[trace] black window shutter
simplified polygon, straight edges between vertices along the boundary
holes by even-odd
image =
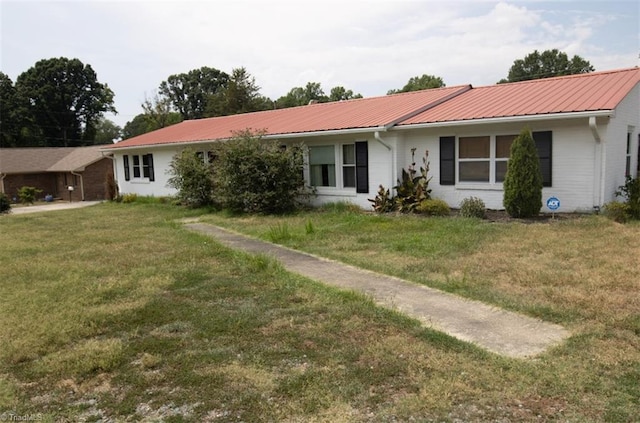
[[[540,162],[540,166],[543,178],[543,187],[552,187],[552,131],[542,131],[540,132],[533,132],[532,135],[534,139]]]
[[[129,181],[130,179],[130,174],[129,157],[128,155],[124,155],[123,157],[124,169],[124,175],[125,181]]]
[[[447,136],[445,137],[440,137],[440,185],[455,185],[455,136]]]
[[[149,169],[149,181],[155,181],[154,170],[153,156],[152,154],[148,154],[147,157]]]
[[[355,142],[355,150],[356,172],[356,193],[369,193],[368,156],[368,141],[362,141],[360,142]]]

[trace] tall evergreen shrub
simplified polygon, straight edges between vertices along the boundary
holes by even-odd
[[[190,148],[186,148],[175,156],[170,164],[168,186],[175,188],[178,192],[177,197],[182,204],[192,207],[199,207],[212,204],[214,200],[214,189],[213,176],[211,165],[205,162],[202,157],[198,156],[194,150]]]
[[[504,192],[503,205],[510,216],[518,218],[532,217],[539,214],[542,204],[542,194],[543,180],[537,150],[530,130],[526,127],[514,141],[511,147],[506,176],[503,184]]]

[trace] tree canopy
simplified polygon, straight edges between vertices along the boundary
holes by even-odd
[[[223,116],[265,110],[273,108],[273,103],[269,98],[265,97],[260,94],[260,87],[256,84],[255,78],[243,67],[233,69],[231,74],[225,86],[218,92],[210,97],[208,101],[207,112],[207,116]]]
[[[342,86],[333,87],[330,91],[330,95],[327,96],[321,86],[321,83],[315,82],[308,82],[305,87],[294,87],[285,95],[276,100],[276,108],[286,108],[307,105],[313,102],[321,103],[346,100],[358,98],[362,98],[362,95],[346,89]]]
[[[177,74],[169,76],[166,81],[162,81],[159,88],[160,95],[168,99],[172,107],[181,115],[184,120],[191,119],[196,119],[207,117],[207,111],[209,99],[223,90],[226,86],[230,78],[228,74],[217,69],[204,66],[198,69],[194,69],[186,73]]]
[[[96,133],[95,126],[105,111],[117,113],[113,103],[114,94],[108,86],[99,82],[96,73],[89,64],[85,65],[78,59],[70,59],[61,57],[38,61],[34,66],[18,76],[15,86],[15,98],[16,110],[21,116],[23,127],[20,134],[20,145],[75,146],[92,144]]]
[[[96,131],[93,144],[110,144],[122,136],[122,129],[112,121],[103,117],[98,120],[96,127],[95,126]]]
[[[508,77],[499,81],[498,83],[513,82],[546,78],[558,76],[588,73],[595,70],[593,66],[586,60],[575,54],[570,60],[567,54],[556,49],[552,50],[546,50],[541,53],[536,50],[529,54],[523,59],[515,60],[508,73]]]
[[[392,89],[387,92],[387,95],[395,94],[398,93],[415,91],[427,89],[438,88],[445,87],[445,84],[441,77],[439,77],[432,75],[424,74],[421,76],[417,76],[410,78],[406,84],[400,89]]]
[[[20,122],[16,113],[16,91],[12,81],[6,74],[0,71],[0,147],[15,147],[19,141],[20,131]]]

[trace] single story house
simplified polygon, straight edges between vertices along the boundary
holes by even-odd
[[[264,132],[264,138],[278,140],[283,143],[304,143],[310,151],[304,173],[308,184],[317,188],[316,204],[346,200],[368,209],[380,185],[389,188],[395,186],[402,170],[411,164],[414,148],[418,165],[427,150],[430,164],[432,196],[444,200],[455,209],[463,199],[473,196],[482,198],[489,209],[503,209],[503,183],[511,143],[525,126],[531,129],[537,146],[544,180],[543,199],[556,196],[560,201],[560,212],[591,211],[615,199],[615,190],[625,182],[626,175],[637,176],[639,164],[640,96],[640,68],[625,69],[478,87],[463,85],[369,98],[187,121],[108,146],[104,150],[113,154],[115,176],[121,193],[162,196],[175,194],[167,184],[167,170],[174,155],[187,146],[202,152],[204,157],[214,143],[231,138],[234,132],[250,129]]]
[[[0,192],[6,193],[10,198],[17,198],[19,189],[24,186],[32,186],[42,190],[41,196],[51,195],[55,198],[61,198],[65,200],[80,201],[102,200],[107,199],[106,184],[108,178],[113,177],[113,166],[112,161],[108,154],[102,151],[102,145],[84,147],[51,147],[29,148],[8,148],[0,149]],[[69,186],[73,187],[73,191],[69,191]]]

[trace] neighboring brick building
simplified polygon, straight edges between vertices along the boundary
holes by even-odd
[[[73,186],[71,193],[71,201],[87,201],[107,199],[106,181],[113,175],[113,166],[107,154],[100,151],[103,146],[89,146],[91,147],[59,148],[14,148],[0,149],[0,192],[4,192],[11,198],[17,197],[18,190],[23,186],[32,186],[42,190],[41,197],[48,195],[65,200],[70,199],[68,186]]]

